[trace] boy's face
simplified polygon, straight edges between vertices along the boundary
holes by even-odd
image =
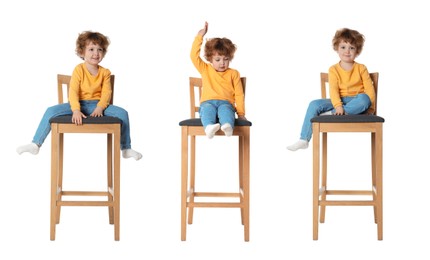
[[[358,56],[356,47],[347,42],[343,41],[339,44],[337,51],[338,54],[342,62],[350,63],[354,62],[355,58]]]
[[[220,72],[224,72],[225,71],[229,68],[230,58],[225,56],[219,55],[218,53],[214,53],[216,54],[212,57],[212,65],[216,71]]]
[[[85,47],[84,57],[83,57],[85,61],[86,62],[92,65],[98,65],[102,60],[105,54],[102,47],[97,44],[91,42]]]

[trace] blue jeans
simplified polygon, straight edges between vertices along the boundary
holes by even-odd
[[[43,144],[46,138],[51,131],[51,127],[49,121],[51,118],[64,115],[73,115],[69,102],[48,107],[41,120],[34,136],[32,142],[40,146]],[[109,116],[116,117],[122,120],[121,131],[121,150],[131,148],[130,129],[130,125],[128,116],[128,112],[124,109],[120,107],[112,105],[109,105],[103,112],[104,116]],[[83,101],[80,101],[81,108],[81,112],[87,116],[91,114],[97,106],[98,100],[87,100]]]
[[[300,139],[310,141],[312,136],[312,124],[310,120],[315,117],[324,112],[331,111],[334,113],[335,111],[330,99],[318,99],[310,102],[307,110],[300,135]],[[345,97],[341,98],[343,105],[344,110],[346,114],[350,114],[352,115],[356,114],[360,114],[366,111],[370,107],[371,103],[370,99],[367,94],[358,94],[357,96]]]
[[[234,128],[235,118],[235,109],[229,101],[221,100],[207,100],[200,104],[199,112],[202,123],[205,129],[208,124],[214,124],[218,122],[222,125],[226,123],[230,124],[232,128]]]

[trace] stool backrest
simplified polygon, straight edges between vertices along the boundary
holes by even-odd
[[[191,118],[196,118],[196,115],[199,111],[200,105],[199,107],[200,102],[200,98],[202,93],[202,78],[191,77],[189,78],[190,94],[190,114]],[[244,94],[245,94],[246,86],[246,77],[241,77],[241,80]]]
[[[64,94],[66,93],[67,97],[68,97],[69,90],[71,77],[70,75],[57,74],[57,85],[58,101],[59,105],[68,101],[68,99],[69,98],[64,98]],[[115,76],[111,74],[111,80],[110,78],[111,83],[112,95],[110,100],[110,104],[113,104],[114,90],[114,84]]]
[[[328,73],[323,73],[322,71],[321,76],[321,97],[323,98],[327,98],[327,93],[329,88],[328,83],[329,79],[328,78]],[[372,72],[374,73],[369,73],[372,80],[375,91],[375,109],[374,113],[376,116],[377,108],[377,103],[378,89],[378,85],[379,73],[377,72]]]

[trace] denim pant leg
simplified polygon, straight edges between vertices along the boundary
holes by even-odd
[[[333,110],[333,106],[330,99],[318,99],[310,102],[304,119],[300,136],[300,139],[310,141],[312,136],[312,124],[310,120],[314,117],[317,116],[322,113],[328,111]]]
[[[232,128],[234,128],[235,118],[235,110],[231,103],[227,101],[219,101],[218,112],[218,116],[220,124],[223,125],[227,123],[229,123],[230,124]]]
[[[80,109],[83,114],[87,116],[89,116],[96,108],[99,101],[97,100],[83,100],[79,101],[80,105]]]
[[[51,126],[49,120],[54,117],[66,115],[72,115],[72,113],[71,108],[69,103],[62,103],[64,104],[60,104],[49,107],[45,112],[41,120],[34,136],[32,142],[40,146],[43,144],[46,138],[50,132],[51,130]]]
[[[211,124],[215,124],[217,119],[217,108],[213,101],[211,100],[207,100],[209,101],[204,101],[204,102],[200,104],[199,112],[202,123],[204,128],[206,128],[206,126]]]
[[[116,117],[122,120],[121,131],[121,138],[120,142],[121,150],[127,149],[131,149],[130,127],[128,112],[124,109],[120,107],[113,105],[109,105],[104,111],[104,116],[109,116]]]
[[[357,96],[353,97],[346,97],[342,98],[342,101],[344,105],[344,110],[346,114],[357,115],[355,114],[360,114],[366,111],[371,105],[371,101],[367,94],[358,94]]]

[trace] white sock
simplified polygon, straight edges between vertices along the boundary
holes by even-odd
[[[211,124],[206,126],[205,131],[206,135],[209,139],[213,138],[215,134],[220,128],[220,124],[218,123],[214,124]]]
[[[308,148],[309,142],[305,140],[300,139],[300,140],[293,144],[289,146],[287,146],[287,149],[293,151],[295,151],[299,149],[304,149]]]
[[[225,133],[225,135],[229,137],[232,136],[233,132],[233,128],[232,127],[229,123],[226,123],[221,126],[221,130]]]
[[[40,147],[36,144],[35,143],[31,143],[26,145],[20,146],[16,149],[16,150],[18,154],[22,154],[22,153],[26,152],[30,153],[34,155],[38,154],[39,150]]]
[[[136,161],[141,159],[142,158],[142,154],[138,152],[133,150],[134,149],[124,149],[123,151],[122,149],[122,154],[123,158],[127,158],[126,159],[130,158],[134,158]]]
[[[333,115],[332,112],[333,111],[327,111],[325,112],[324,112],[318,115],[321,115],[319,116],[329,115]]]

